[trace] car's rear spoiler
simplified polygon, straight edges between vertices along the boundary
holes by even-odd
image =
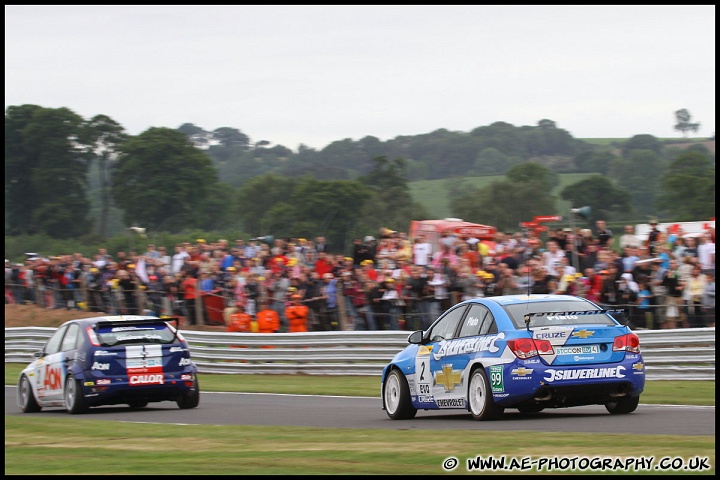
[[[175,324],[175,329],[179,329],[180,317],[152,318],[143,318],[137,317],[135,318],[123,318],[99,320],[94,326],[95,329],[119,326],[137,326],[171,322]]]
[[[624,309],[615,310],[603,309],[596,310],[571,311],[549,312],[540,312],[526,313],[525,315],[526,317],[539,316],[573,316],[588,315],[603,314],[607,313],[611,314],[616,314],[625,313]]]

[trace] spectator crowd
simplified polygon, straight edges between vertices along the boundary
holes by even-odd
[[[629,224],[618,237],[600,220],[593,229],[559,229],[550,231],[544,241],[534,231],[497,233],[494,243],[444,232],[435,247],[421,233],[411,240],[406,233],[382,229],[379,240],[372,236],[354,239],[350,256],[334,253],[324,237],[276,239],[270,245],[255,239],[209,242],[204,239],[176,244],[172,251],[148,243],[145,252],[109,252],[102,247],[90,259],[78,253],[46,257],[30,253],[22,264],[5,261],[5,303],[32,303],[44,308],[84,310],[108,314],[182,316],[185,325],[220,325],[230,331],[285,332],[346,330],[425,330],[442,312],[458,302],[471,298],[513,294],[569,294],[585,297],[601,305],[627,310],[626,323],[633,328],[673,328],[714,326],[715,304],[715,228],[694,236],[659,231],[655,221],[646,240],[638,238]]]

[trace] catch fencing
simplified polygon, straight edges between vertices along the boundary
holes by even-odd
[[[371,375],[380,375],[383,367],[407,344],[408,331],[352,331],[262,334],[255,333],[200,332],[181,330],[182,334],[189,343],[192,357],[201,373],[240,374]],[[707,328],[652,330],[639,330],[635,332],[639,337],[648,380],[715,380],[715,327]],[[5,363],[29,363],[33,353],[40,350],[56,328],[34,327],[5,328]]]

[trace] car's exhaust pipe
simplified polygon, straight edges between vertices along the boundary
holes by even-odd
[[[550,400],[553,396],[553,391],[549,388],[545,387],[541,387],[536,393],[533,399],[537,401],[545,401]]]
[[[624,384],[620,384],[616,392],[610,393],[611,398],[612,397],[624,397],[628,395],[627,390],[627,386]]]

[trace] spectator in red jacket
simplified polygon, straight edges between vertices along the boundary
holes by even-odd
[[[333,272],[334,265],[332,261],[328,258],[328,254],[324,251],[320,251],[317,255],[317,259],[314,264],[315,270],[322,279],[324,274]]]

